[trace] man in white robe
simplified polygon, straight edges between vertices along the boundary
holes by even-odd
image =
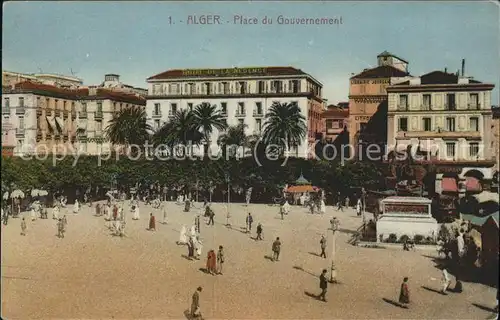
[[[56,206],[55,204],[52,210],[52,213],[53,219],[58,220],[59,220],[59,207],[56,203]]]
[[[163,224],[167,224],[168,223],[167,218],[167,213],[166,204],[164,201],[161,207],[161,208],[163,212],[163,220],[162,222]]]
[[[320,203],[320,212],[321,214],[325,214],[326,212],[326,207],[325,203],[324,198],[321,198]]]
[[[285,202],[283,206],[283,210],[285,215],[289,215],[288,214],[290,210],[290,205],[286,199]]]
[[[202,252],[203,245],[201,240],[200,240],[198,236],[196,238],[195,236],[194,242],[196,253],[196,259],[200,259]]]
[[[185,225],[183,225],[181,229],[180,233],[179,242],[178,240],[177,244],[186,244],[188,242],[187,233],[187,229]]]
[[[193,224],[190,230],[190,236],[192,237],[196,237],[197,233],[196,232],[196,226]]]
[[[139,220],[140,219],[139,206],[137,205],[135,205],[132,210],[133,212],[133,218],[131,219],[135,220]]]
[[[79,212],[79,204],[78,200],[75,200],[73,211],[74,214],[75,212],[75,214]]]

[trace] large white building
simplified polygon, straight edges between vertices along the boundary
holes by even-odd
[[[311,76],[301,70],[291,67],[259,67],[257,68],[199,69],[169,70],[151,77],[147,79],[149,93],[147,98],[146,111],[151,125],[156,129],[164,125],[177,110],[187,109],[191,110],[201,103],[206,102],[216,106],[226,118],[228,126],[233,126],[241,123],[247,126],[246,133],[259,135],[263,130],[266,114],[269,108],[274,102],[287,103],[297,103],[307,121],[309,133],[297,148],[290,150],[293,156],[308,157],[308,145],[313,142],[315,132],[321,132],[321,116],[324,106],[322,98],[322,84]],[[212,140],[211,152],[217,152],[217,140],[221,133],[214,129]],[[198,154],[203,151],[201,145]]]

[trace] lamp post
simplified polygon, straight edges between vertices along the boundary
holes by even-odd
[[[336,274],[335,260],[336,248],[336,231],[338,230],[339,222],[335,217],[329,222],[331,222],[332,236],[332,244],[331,265],[331,272],[330,283],[337,283]]]
[[[225,180],[227,184],[227,209],[226,226],[230,226],[229,219],[230,215],[229,211],[230,201],[230,178],[229,173],[226,172],[225,175]]]

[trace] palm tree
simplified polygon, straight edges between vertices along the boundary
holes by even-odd
[[[244,124],[240,124],[236,126],[232,126],[228,127],[227,131],[219,137],[218,142],[222,149],[223,158],[226,158],[228,151],[230,157],[236,156],[237,151],[239,147],[245,148],[250,146],[250,137],[245,134],[245,128],[248,126]]]
[[[306,118],[302,115],[297,103],[284,103],[274,102],[266,115],[266,120],[264,126],[263,139],[266,144],[273,144],[278,145],[281,149],[282,155],[286,147],[289,151],[289,147],[298,145],[306,135],[307,131],[307,127],[305,123]]]
[[[152,129],[151,125],[147,123],[147,117],[144,109],[134,108],[127,108],[114,115],[105,130],[107,138],[109,139],[111,143],[127,146],[134,145],[143,145],[150,137],[150,133]]]
[[[181,144],[185,146],[189,145],[193,146],[201,141],[202,136],[199,131],[198,131],[193,112],[186,110],[179,110],[174,113],[172,119],[154,133],[153,138],[154,145],[165,144],[170,147]]]
[[[204,157],[208,157],[208,152],[210,145],[210,138],[214,128],[220,131],[224,130],[228,127],[224,117],[222,115],[216,108],[216,106],[209,103],[204,102],[197,106],[193,112],[194,121],[196,125],[197,130],[202,133],[202,140],[204,144]]]

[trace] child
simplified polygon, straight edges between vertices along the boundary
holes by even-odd
[[[408,304],[410,303],[409,291],[408,286],[408,277],[406,277],[403,279],[403,283],[401,285],[399,300],[399,302],[403,308],[408,308]]]
[[[24,217],[23,216],[21,223],[21,235],[25,236],[26,234],[27,227],[26,222]]]

